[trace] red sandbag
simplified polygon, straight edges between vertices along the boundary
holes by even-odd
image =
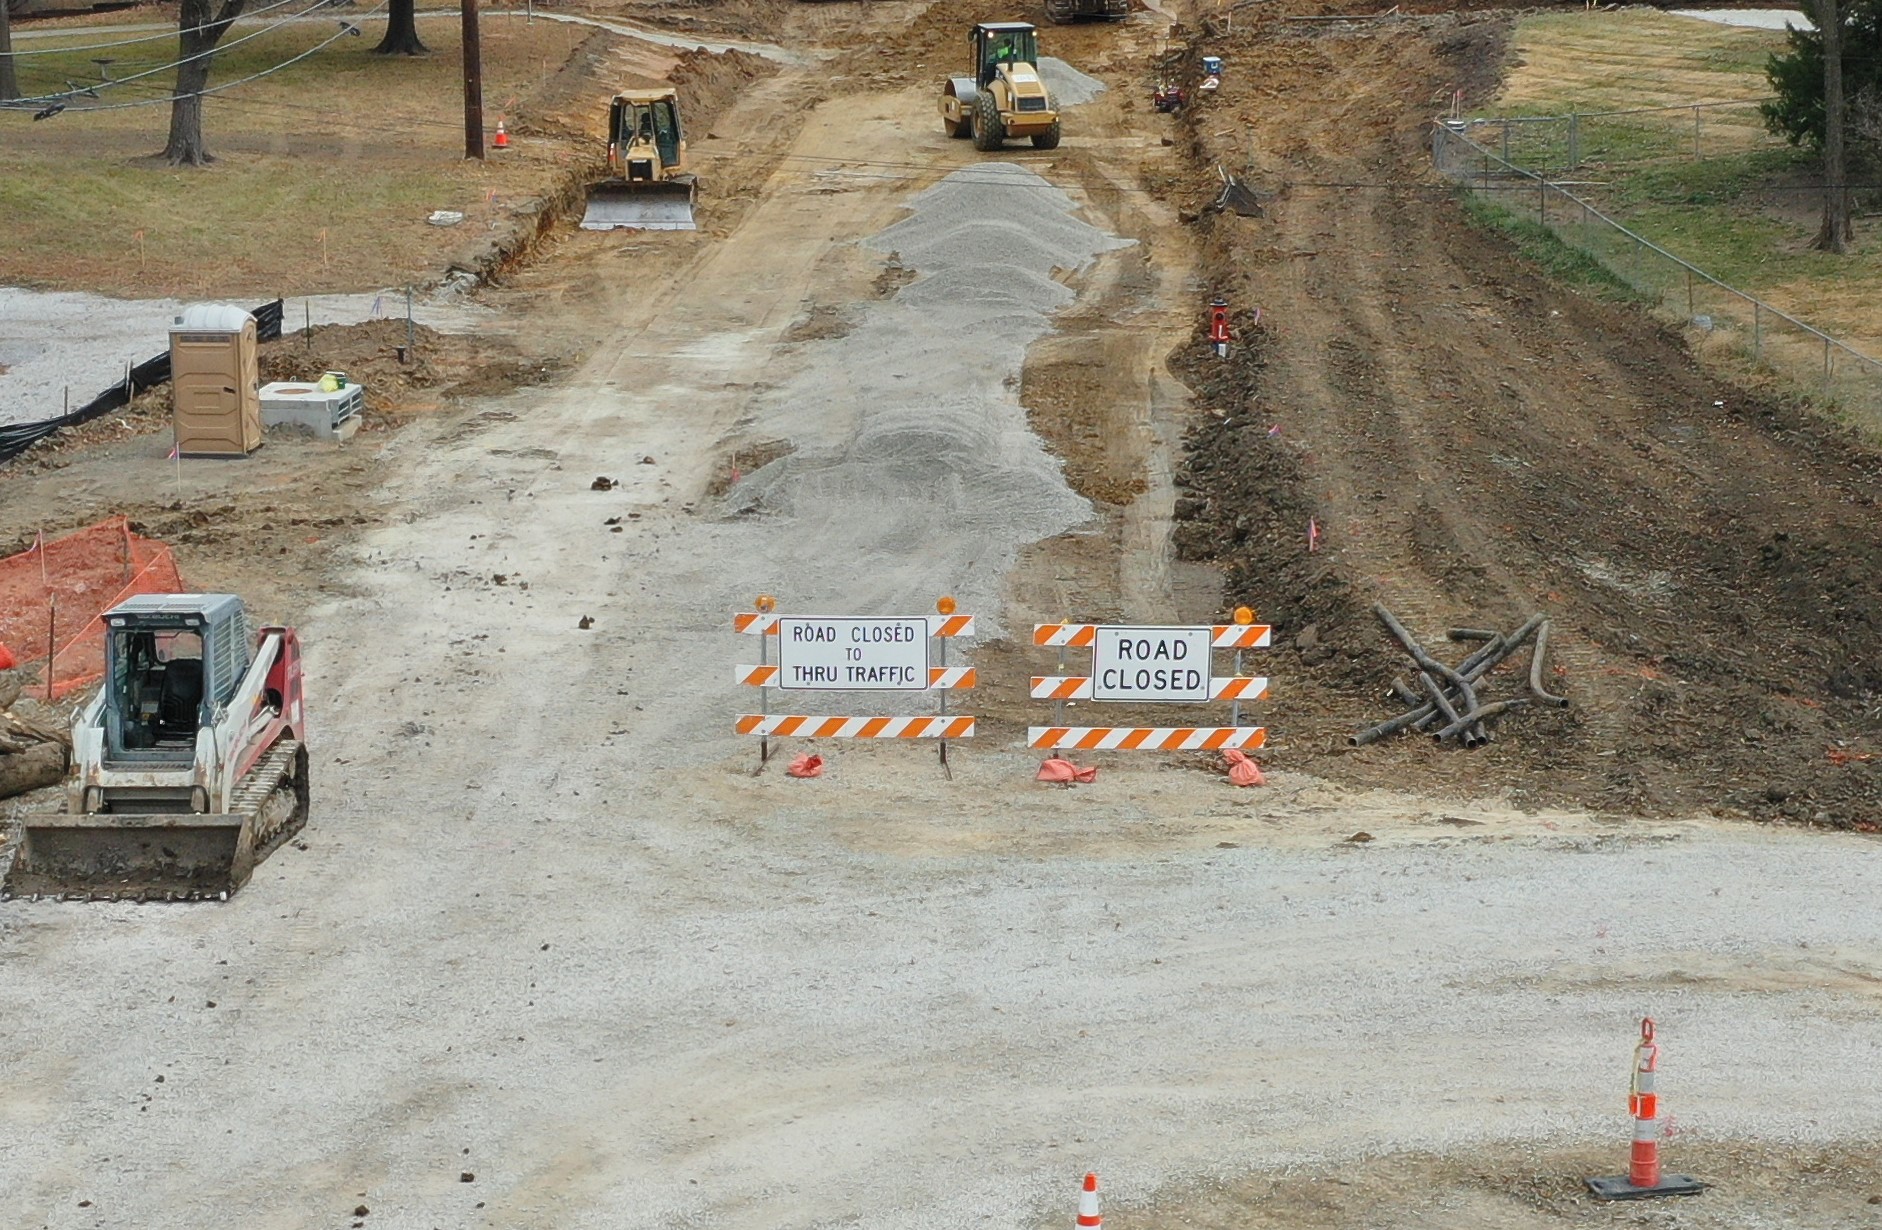
[[[816,778],[821,776],[825,762],[821,756],[801,753],[790,762],[786,769],[787,774],[796,778]]]
[[[1228,777],[1233,786],[1242,787],[1265,785],[1265,780],[1257,764],[1238,749],[1226,749],[1223,754],[1228,767]]]
[[[1093,783],[1098,771],[1096,766],[1081,768],[1062,758],[1054,757],[1044,761],[1036,775],[1036,780],[1069,786],[1074,783]]]

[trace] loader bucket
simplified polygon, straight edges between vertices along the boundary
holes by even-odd
[[[255,862],[250,818],[231,814],[53,814],[25,819],[15,860],[5,879],[5,896],[47,896],[86,899],[149,900],[195,900],[225,897],[247,881]]]
[[[585,215],[580,224],[583,230],[607,230],[632,228],[654,230],[697,230],[694,214],[694,184],[684,181],[632,182],[617,180],[590,189]]]

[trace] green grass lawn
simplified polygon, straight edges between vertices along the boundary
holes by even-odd
[[[416,58],[373,56],[383,20],[350,17],[364,25],[363,37],[346,37],[283,70],[204,100],[206,142],[218,161],[207,169],[171,168],[153,158],[166,142],[174,69],[69,103],[67,112],[38,122],[18,110],[0,114],[0,283],[137,295],[227,295],[372,288],[435,278],[450,254],[542,189],[577,157],[569,140],[536,137],[483,164],[464,160],[456,23],[433,20],[420,26],[433,55]],[[484,23],[487,125],[507,111],[514,128],[518,109],[560,67],[584,33],[556,23],[498,19]],[[115,55],[109,71],[118,80],[175,59],[175,37],[162,41],[28,57],[21,62],[22,89],[31,93],[98,78],[92,56]],[[215,58],[210,87],[255,75],[314,47],[339,29],[336,21],[295,23],[250,38],[253,27],[236,26]],[[431,227],[424,219],[437,208],[463,211],[468,220],[454,229]],[[87,112],[85,106],[158,99],[158,105]],[[20,51],[44,51],[55,40],[22,41]],[[95,43],[112,38],[91,33],[57,43]]]
[[[1556,13],[1522,19],[1515,38],[1518,59],[1501,98],[1483,109],[1486,114],[1563,115],[1578,111],[1579,165],[1550,173],[1578,183],[1571,190],[1674,255],[1872,354],[1882,356],[1882,229],[1872,220],[1859,223],[1855,251],[1835,257],[1809,248],[1817,226],[1816,157],[1764,131],[1753,103],[1701,110],[1696,135],[1691,103],[1751,99],[1770,93],[1762,70],[1768,54],[1784,45],[1783,32],[1738,29],[1651,11],[1629,10],[1609,13]],[[1530,126],[1511,151],[1519,165],[1565,165],[1566,126]],[[1645,115],[1593,117],[1587,113],[1646,107],[1670,108]],[[1663,280],[1684,300],[1683,273]],[[1719,296],[1723,311],[1737,310],[1727,296]],[[1483,143],[1491,132],[1479,127],[1476,138]]]

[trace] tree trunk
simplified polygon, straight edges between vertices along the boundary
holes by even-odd
[[[1819,0],[1817,5],[1824,63],[1825,140],[1824,145],[1824,206],[1820,231],[1813,245],[1818,249],[1840,254],[1847,251],[1846,245],[1853,237],[1848,193],[1845,142],[1845,109],[1842,67],[1842,21],[1837,0]]]
[[[12,49],[8,0],[0,0],[0,100],[16,100],[20,95],[17,83],[16,67]]]
[[[429,54],[429,50],[420,40],[415,21],[415,0],[390,0],[387,29],[381,43],[374,48],[375,53],[389,55],[399,54],[413,56]]]
[[[179,63],[173,99],[169,139],[162,156],[172,165],[204,166],[212,161],[202,134],[202,92],[208,84],[215,46],[245,6],[247,0],[223,0],[220,10],[211,15],[211,0],[182,0],[179,9]]]
[[[0,800],[28,791],[58,784],[65,777],[67,750],[62,744],[49,743],[36,745],[19,754],[0,756]]]

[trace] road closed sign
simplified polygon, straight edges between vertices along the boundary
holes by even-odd
[[[922,691],[929,688],[929,627],[927,618],[817,618],[781,616],[777,619],[778,671],[776,686],[787,689]]]
[[[1210,700],[1212,627],[1145,627],[1097,626],[1093,638],[1094,671],[1090,696],[1094,701],[1199,702]]]

